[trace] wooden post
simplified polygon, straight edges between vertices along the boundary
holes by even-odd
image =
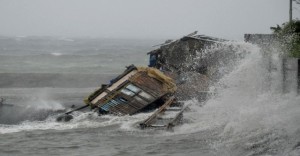
[[[297,87],[298,85],[297,91],[299,95],[300,93],[300,59],[298,59],[298,67],[297,65],[298,70],[297,79],[298,82]]]
[[[289,22],[292,22],[292,0],[290,0],[290,4],[289,13]]]
[[[286,87],[286,77],[287,73],[286,70],[287,60],[288,59],[284,58],[282,60],[282,92],[285,93],[287,92]]]
[[[173,103],[175,99],[175,97],[173,96],[169,98],[161,107],[148,118],[143,122],[141,123],[140,124],[141,129],[143,129],[147,127],[151,126],[151,122],[158,116],[158,114],[165,110],[166,108],[167,107]]]

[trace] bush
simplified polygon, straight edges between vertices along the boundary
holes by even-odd
[[[271,28],[281,44],[283,45],[284,50],[286,50],[288,55],[289,56],[293,57],[300,58],[300,21],[298,20],[293,20],[295,21],[285,23],[281,26],[277,25],[277,27],[271,27]]]

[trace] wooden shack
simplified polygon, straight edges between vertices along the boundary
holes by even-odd
[[[85,103],[89,105],[93,108],[98,108],[100,114],[110,113],[118,115],[131,115],[141,111],[147,110],[152,108],[156,108],[164,104],[164,101],[176,91],[176,86],[172,79],[165,75],[157,69],[148,67],[138,67],[131,65],[120,75],[111,81],[111,83],[107,85],[103,85],[97,90],[85,99]]]
[[[229,60],[234,57],[235,53],[231,46],[224,44],[227,40],[208,36],[204,35],[197,35],[197,31],[196,31],[176,40],[168,40],[164,43],[153,46],[155,47],[159,47],[147,53],[150,57],[149,62],[149,66],[165,71],[172,72],[172,78],[176,80],[177,86],[178,88],[175,95],[178,100],[188,100],[192,98],[196,98],[200,101],[204,101],[214,93],[209,92],[209,86],[217,81],[222,75],[221,71],[218,70],[219,67],[228,64]],[[212,49],[215,47],[223,47],[219,48]]]

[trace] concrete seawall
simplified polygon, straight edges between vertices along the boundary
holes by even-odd
[[[280,61],[281,59],[281,64],[277,70],[281,70],[282,80],[281,86],[282,90],[283,93],[298,92],[296,93],[300,94],[300,59],[296,58],[287,57],[281,56]],[[272,57],[274,52],[272,50],[274,46],[278,43],[274,35],[272,34],[245,34],[244,37],[245,42],[247,42],[255,44],[259,46],[264,54],[265,59],[267,63],[268,65],[269,63],[268,70],[271,73],[273,69],[274,71],[274,67],[272,67],[273,59]],[[273,81],[269,81],[270,84]]]

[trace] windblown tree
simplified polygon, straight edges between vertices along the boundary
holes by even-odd
[[[283,49],[285,50],[287,55],[291,57],[293,57],[300,58],[300,21],[298,20],[293,20],[293,21],[282,24],[282,26],[277,25],[276,27],[271,27],[271,31],[272,29],[274,33],[278,40],[281,44]],[[300,4],[300,0],[296,0],[299,2]]]

